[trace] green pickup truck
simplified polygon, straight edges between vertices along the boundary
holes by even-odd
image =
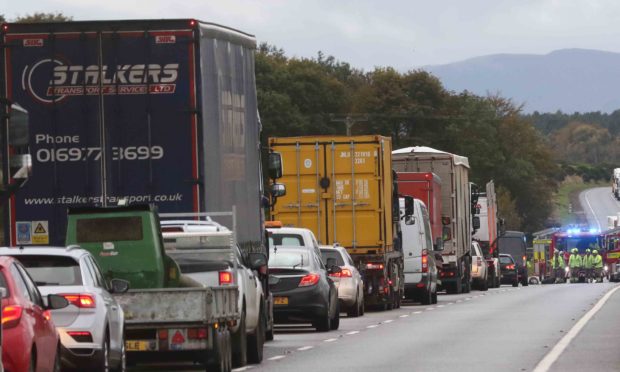
[[[66,244],[78,244],[95,256],[108,279],[114,278],[128,280],[131,289],[127,293],[115,294],[125,313],[125,335],[128,363],[185,360],[205,364],[210,371],[231,371],[231,348],[230,328],[240,320],[240,314],[237,303],[238,290],[236,286],[220,286],[206,287],[182,275],[176,262],[165,254],[157,211],[154,206],[138,206],[111,208],[82,208],[69,210]]]

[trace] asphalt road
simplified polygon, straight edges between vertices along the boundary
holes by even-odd
[[[326,333],[318,333],[308,326],[278,326],[275,340],[265,345],[265,359],[261,365],[252,365],[235,370],[308,372],[325,371],[475,371],[532,371],[539,362],[599,299],[616,285],[609,283],[541,285],[515,288],[508,286],[483,292],[476,291],[460,295],[440,295],[438,305],[423,306],[416,304],[406,304],[400,309],[383,312],[371,312],[360,318],[342,318],[339,330]],[[620,325],[615,316],[620,310],[620,291],[618,291],[571,343],[551,370],[556,371],[591,371],[620,370],[620,354],[614,346],[620,341]],[[158,371],[199,370],[191,366],[159,366]],[[592,354],[584,354],[579,350],[589,350]],[[575,363],[567,363],[571,356],[575,359]],[[596,353],[601,348],[606,353]]]
[[[580,193],[580,201],[585,212],[590,225],[590,227],[599,229],[603,231],[607,229],[607,216],[617,215],[620,211],[620,202],[614,199],[611,192],[611,187],[599,187],[586,190]]]

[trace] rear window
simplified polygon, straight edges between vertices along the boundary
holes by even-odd
[[[308,253],[303,251],[304,250],[294,251],[272,250],[270,254],[269,259],[268,266],[274,268],[301,268],[305,267],[310,266],[310,258]]]
[[[111,241],[139,241],[143,239],[142,222],[142,218],[138,216],[133,216],[129,217],[98,218],[90,219],[79,219],[77,222],[77,239],[78,243],[106,242]]]
[[[509,254],[519,262],[523,261],[522,260],[522,256],[526,255],[526,247],[524,242],[521,238],[515,237],[503,237],[498,240],[499,253]]]
[[[270,236],[269,240],[270,246],[304,246],[302,236],[298,234],[275,234],[275,233]]]
[[[327,260],[330,259],[334,259],[337,266],[344,266],[345,264],[344,260],[342,256],[338,251],[331,249],[321,249],[322,260],[324,264],[327,264]]]
[[[4,288],[5,290],[5,295],[1,298],[8,298],[9,293],[8,292],[8,287],[3,273],[1,271],[0,273],[0,288]]]
[[[17,257],[32,278],[38,286],[61,286],[82,285],[82,280],[79,263],[70,257],[58,256],[26,255]]]
[[[505,264],[510,264],[514,263],[513,259],[510,257],[504,256],[500,256],[499,259],[500,263]]]

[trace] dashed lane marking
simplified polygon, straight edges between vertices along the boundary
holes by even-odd
[[[410,316],[408,314],[404,314],[399,316],[401,318],[406,318]]]
[[[332,338],[323,340],[325,342],[332,342],[337,341],[337,338]]]
[[[287,356],[281,355],[277,356],[275,356],[267,359],[270,361],[275,361],[280,360],[285,358]]]
[[[378,327],[378,325],[374,324],[376,325],[370,325],[365,328],[368,328],[370,329]]]
[[[421,311],[414,311],[416,312],[412,312],[412,314],[420,314],[423,312]]]
[[[445,305],[438,305],[437,308],[441,308],[445,307]]]
[[[432,308],[427,308],[426,311],[431,311],[436,309],[434,308],[430,307]]]
[[[349,335],[354,335],[360,333],[360,331],[352,331],[345,334]]]
[[[392,320],[386,320],[384,321],[383,322],[383,323],[388,324],[394,321]]]
[[[301,347],[296,350],[300,351],[305,351],[309,350],[313,348],[313,346],[303,346],[305,347]]]
[[[234,369],[230,370],[233,372],[240,372],[249,370],[253,368],[253,366],[243,366],[245,367],[241,367]]]

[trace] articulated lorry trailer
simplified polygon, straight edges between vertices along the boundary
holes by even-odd
[[[365,306],[377,305],[387,309],[399,306],[404,290],[403,258],[400,240],[398,186],[391,165],[391,139],[380,136],[369,135],[352,137],[334,136],[269,138],[269,150],[281,154],[283,173],[279,181],[286,186],[286,195],[278,199],[271,212],[271,218],[282,222],[284,226],[304,227],[313,231],[320,244],[338,244],[345,247],[355,262],[364,279]]]
[[[442,211],[441,215],[443,227],[442,235],[443,245],[443,263],[440,274],[441,287],[449,293],[469,292],[471,284],[471,257],[470,253],[472,237],[471,218],[471,200],[469,178],[469,163],[468,158],[427,147],[410,147],[392,151],[392,166],[396,172],[431,172],[439,176],[442,181],[441,196],[442,201],[441,205]]]

